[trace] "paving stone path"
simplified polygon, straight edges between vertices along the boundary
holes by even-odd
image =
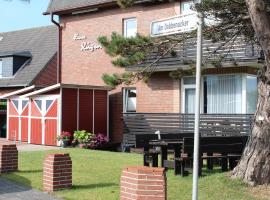
[[[61,200],[52,196],[48,194],[31,188],[24,186],[19,185],[5,179],[1,178],[0,179],[0,200]]]

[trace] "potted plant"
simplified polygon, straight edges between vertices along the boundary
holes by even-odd
[[[99,134],[95,134],[92,138],[91,140],[90,147],[92,149],[102,149],[104,146],[105,145],[109,142],[109,139],[104,134],[98,133]]]
[[[57,135],[57,140],[61,142],[61,146],[64,148],[68,146],[71,140],[72,136],[73,135],[69,132],[63,131],[58,137]]]
[[[94,134],[88,132],[84,130],[79,130],[74,132],[74,137],[73,144],[80,144],[78,145],[82,148],[88,148],[94,135]]]

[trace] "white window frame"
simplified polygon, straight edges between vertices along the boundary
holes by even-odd
[[[244,78],[243,77],[244,81],[243,79],[243,84],[245,84],[245,91],[243,92],[245,92],[244,96],[245,94],[245,99],[243,104],[244,104],[243,106],[245,110],[243,111],[245,111],[244,114],[254,114],[252,113],[248,113],[247,100],[247,79],[248,77],[252,77],[257,78],[257,83],[258,83],[258,79],[256,75],[250,74],[243,74]],[[258,97],[258,92],[257,94],[257,99]],[[258,88],[258,84],[257,85]]]
[[[127,28],[127,23],[131,21],[135,21],[136,23],[136,32],[135,36],[136,36],[138,32],[138,31],[137,27],[138,29],[137,18],[135,17],[131,17],[133,18],[127,18],[123,19],[123,36],[127,38],[128,37],[134,37],[134,36],[128,36],[127,33],[128,33]]]
[[[181,89],[182,93],[181,100],[182,104],[181,102],[181,113],[185,113],[185,101],[186,89],[195,89],[196,91],[196,83],[192,84],[189,84],[185,85],[184,82],[184,78],[196,78],[193,76],[186,76],[181,79]],[[200,97],[201,101],[200,110],[201,114],[203,111],[203,102],[204,104],[203,98],[204,94],[203,87],[203,77],[201,80],[201,90],[200,90],[201,92]]]
[[[123,88],[123,93],[122,91],[123,95],[123,113],[136,113],[137,111],[137,88],[133,87],[131,88]],[[127,98],[128,91],[129,91],[132,90],[136,90],[136,100],[135,111],[128,111],[127,108],[127,101],[126,96]]]
[[[242,100],[241,98],[242,104],[241,113],[244,114],[249,114],[251,113],[247,113],[247,76],[252,76],[256,77],[256,75],[255,75],[244,73],[240,74],[222,74],[210,75],[213,76],[222,76],[237,75],[241,75],[242,81]],[[186,76],[181,79],[181,113],[185,113],[185,90],[188,89],[196,89],[196,84],[184,85],[184,78],[192,78],[192,76]],[[203,75],[201,79],[201,93],[200,100],[201,98],[200,107],[201,107],[200,109],[201,113],[204,113],[204,77],[210,76],[208,75]]]

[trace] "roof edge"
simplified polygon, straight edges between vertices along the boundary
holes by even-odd
[[[8,97],[12,97],[12,96],[21,94],[22,93],[30,91],[28,90],[33,90],[35,87],[35,85],[33,85],[22,89],[11,92],[4,95],[0,96],[0,99],[8,99]]]
[[[53,1],[54,0],[51,0],[49,4],[48,8],[46,12],[43,12],[43,15],[55,14],[58,15],[67,14],[84,9],[99,8],[111,7],[116,6],[120,7],[117,2],[116,0],[112,0],[108,2],[103,2],[90,5],[89,4],[83,4],[76,6],[71,7],[73,6],[68,7],[68,6],[64,8],[56,10],[50,11],[48,11]],[[154,3],[150,0],[137,0],[139,1],[135,2],[135,5],[137,5],[145,3]],[[158,3],[166,3],[170,2],[170,0],[162,0]]]
[[[48,11],[44,12],[43,11],[43,15],[56,14],[54,15],[68,14],[72,12],[74,12],[82,9],[97,8],[107,7],[112,6],[116,6],[117,4],[116,0],[111,2],[104,2],[99,4],[89,5],[85,4],[87,5],[82,5],[78,7],[75,7],[71,8],[67,7],[62,9],[56,10],[49,12]]]
[[[57,84],[49,86],[45,88],[40,89],[20,96],[20,98],[24,98],[33,96],[43,94],[43,93],[51,91],[57,89],[61,88],[82,89],[87,89],[100,90],[104,90],[108,91],[112,89],[111,88],[106,86],[97,86],[85,85],[69,84],[57,83]]]

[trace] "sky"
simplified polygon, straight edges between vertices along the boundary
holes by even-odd
[[[30,28],[35,27],[51,25],[50,16],[45,16],[42,14],[47,8],[49,0],[30,0],[30,3],[25,2],[20,0],[0,0],[0,32],[5,32],[17,30]]]

